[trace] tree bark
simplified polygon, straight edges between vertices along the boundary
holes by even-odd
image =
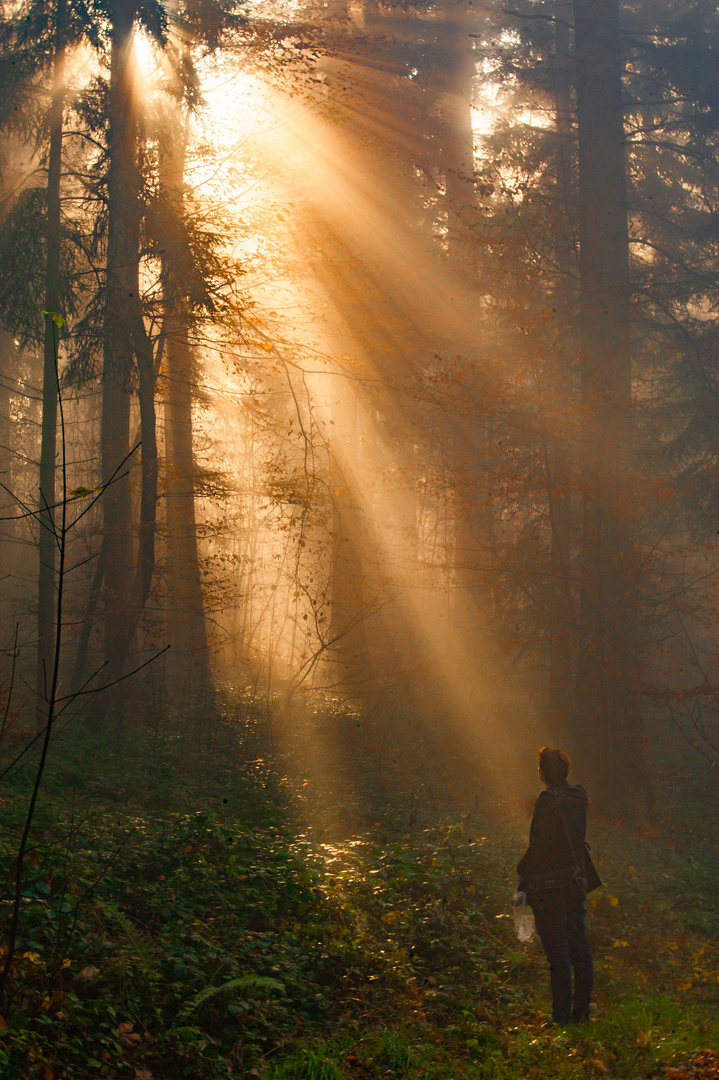
[[[101,451],[103,484],[107,483],[129,451],[130,387],[132,360],[128,306],[129,294],[137,289],[137,234],[136,230],[138,177],[136,158],[137,127],[132,87],[131,54],[135,3],[117,3],[112,9],[112,43],[110,85],[107,276],[105,305]],[[105,554],[104,577],[105,660],[114,677],[121,662],[121,643],[127,618],[132,577],[133,555],[131,494],[129,475],[112,483],[103,494],[104,546]]]
[[[86,604],[85,612],[78,640],[71,683],[74,691],[80,688],[86,676],[89,645],[104,576],[104,552],[101,548],[98,556]]]
[[[106,485],[131,450],[129,439],[132,370],[136,358],[141,420],[142,460],[140,531],[137,571],[134,566],[133,514],[129,475],[116,479],[103,493],[104,536],[103,542],[105,653],[109,677],[119,677],[148,593],[154,559],[154,532],[157,466],[154,406],[154,374],[150,347],[144,328],[139,297],[140,175],[138,164],[138,118],[134,90],[132,52],[136,3],[116,0],[111,10],[112,42],[110,73],[107,278],[105,300],[102,417],[102,481]],[[128,473],[130,462],[120,472]]]
[[[331,663],[330,684],[353,696],[362,698],[376,690],[365,621],[362,614],[368,602],[368,587],[358,546],[363,533],[361,518],[348,484],[339,467],[333,464],[331,486],[333,493],[332,528],[332,595],[329,640],[334,643],[327,652]]]
[[[477,223],[477,214],[474,175],[474,138],[471,109],[475,61],[470,34],[470,13],[465,3],[451,5],[447,12],[444,33],[445,53],[448,65],[443,106],[446,136],[440,159],[443,163],[447,206],[447,240],[449,253],[460,272],[468,275],[476,271],[477,257],[476,238],[473,234]]]
[[[151,588],[155,562],[155,549],[158,467],[155,396],[156,376],[152,346],[147,336],[138,304],[131,313],[133,351],[137,372],[137,386],[140,414],[141,459],[140,499],[137,556],[131,592],[128,600],[126,617],[122,631],[117,640],[116,667],[117,673],[121,670],[141,620]]]
[[[571,429],[576,404],[570,391],[573,376],[568,357],[574,341],[565,342],[577,310],[573,274],[576,257],[571,208],[577,189],[572,167],[573,112],[570,46],[571,0],[557,0],[553,66],[556,144],[555,165],[555,210],[554,247],[559,276],[552,296],[556,312],[556,368],[548,377],[549,408],[552,418],[545,449],[548,509],[551,529],[551,570],[552,592],[549,617],[549,727],[553,738],[566,745],[571,738],[574,686],[573,653],[576,646],[571,574],[573,469],[576,465],[567,428]]]
[[[551,531],[551,570],[552,592],[549,619],[549,696],[550,728],[554,737],[563,743],[572,736],[571,723],[573,688],[573,668],[571,654],[574,626],[574,616],[571,591],[570,562],[571,529],[572,521],[571,472],[567,464],[565,448],[549,439],[546,454],[546,473],[548,508]]]
[[[163,264],[165,299],[164,323],[165,341],[164,371],[166,384],[165,424],[166,438],[166,574],[169,588],[168,625],[171,648],[167,661],[170,699],[192,708],[210,688],[207,635],[197,540],[192,406],[195,377],[195,362],[189,338],[189,320],[185,302],[173,278],[179,269],[166,258]],[[177,105],[171,103],[168,110],[168,122],[160,157],[160,179],[164,198],[171,212],[171,228],[183,229],[185,160],[187,136],[187,120]],[[192,257],[188,249],[184,255],[189,270]],[[178,250],[176,236],[171,250]]]
[[[172,646],[167,664],[171,675],[170,696],[177,702],[196,703],[198,698],[209,690],[208,648],[198,551],[195,503],[195,473],[193,448],[192,397],[194,363],[186,323],[182,322],[168,330],[165,366],[167,382],[166,426],[167,442],[166,483],[167,557],[167,575],[169,586],[169,635]]]
[[[65,89],[64,0],[58,0],[55,13],[55,47],[52,96],[50,111],[50,139],[48,163],[46,239],[46,261],[42,414],[39,488],[39,561],[38,584],[36,696],[36,728],[41,731],[47,722],[47,680],[51,677],[56,627],[56,558],[57,542],[55,533],[56,469],[58,393],[57,358],[59,335],[60,277],[61,241],[60,234],[61,212],[61,167]]]
[[[582,478],[582,557],[579,652],[576,707],[577,727],[575,744],[586,768],[591,768],[601,797],[616,806],[629,803],[644,787],[643,732],[637,697],[637,606],[630,477],[633,428],[631,414],[630,289],[629,278],[626,176],[622,95],[622,68],[617,0],[574,0],[579,167],[581,314]]]
[[[481,653],[486,642],[482,642],[483,632],[491,620],[492,604],[489,567],[492,556],[494,533],[493,512],[488,471],[489,437],[487,425],[482,416],[482,371],[477,367],[468,371],[461,398],[471,416],[455,419],[451,438],[454,450],[455,498],[455,618],[459,635],[473,639],[472,652]],[[470,13],[465,2],[448,7],[444,29],[445,52],[448,64],[444,97],[445,135],[442,151],[447,207],[447,248],[453,272],[476,283],[478,270],[478,220],[474,179],[474,139],[471,110],[475,61],[472,47]]]
[[[12,426],[10,417],[11,401],[10,381],[16,352],[12,336],[9,331],[0,328],[0,481],[9,491],[13,491],[12,444]],[[11,599],[11,583],[16,573],[15,524],[12,520],[5,520],[0,525],[0,581],[2,585],[0,592],[0,625],[5,630],[0,640],[0,648],[9,648],[14,628]],[[0,489],[0,515],[9,519],[18,511],[8,491]]]

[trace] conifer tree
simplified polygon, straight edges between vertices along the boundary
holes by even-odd
[[[627,195],[619,15],[616,0],[575,0],[574,11],[579,172],[579,226],[581,301],[582,440],[582,548],[580,638],[577,685],[577,742],[585,762],[592,763],[608,799],[620,801],[641,791],[645,779],[641,719],[638,702],[636,555],[631,510],[631,472],[634,440],[631,401],[630,294],[628,250]]]

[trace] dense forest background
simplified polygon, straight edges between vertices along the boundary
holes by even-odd
[[[152,1075],[151,1022],[128,988],[143,979],[170,1035],[155,1059],[188,1075],[260,1075],[293,1024],[324,1024],[332,1002],[303,1011],[302,940],[321,941],[319,903],[343,950],[364,949],[342,911],[396,936],[387,998],[412,984],[433,995],[441,975],[407,976],[413,958],[450,967],[472,936],[465,915],[477,873],[486,887],[482,920],[506,890],[536,788],[536,748],[560,744],[589,792],[610,890],[598,906],[614,957],[630,947],[617,898],[625,884],[641,913],[643,881],[685,897],[665,955],[694,932],[694,986],[714,943],[719,708],[715,619],[719,533],[719,23],[709,0],[564,0],[393,2],[370,0],[30,0],[0,4],[0,797],[5,849],[0,1033],[19,1023],[7,1076]],[[229,844],[260,877],[223,977],[200,962],[218,943],[163,954],[156,927],[236,895]],[[428,1055],[397,1034],[398,1012],[365,1053],[303,1048],[278,1075],[330,1080],[345,1075],[432,1075]],[[500,936],[476,960],[486,984],[520,1016],[533,980]],[[504,1076],[492,1015],[480,1035],[464,1032],[446,1075]],[[97,1011],[98,943],[124,936],[110,1019]],[[406,942],[401,903],[419,914],[425,885],[451,917]],[[577,1058],[578,1075],[647,1075],[598,1047]],[[251,1032],[241,1044],[189,1019],[209,1001]],[[270,961],[249,947],[290,927],[300,936]],[[326,959],[325,983],[343,1004],[365,1000]],[[106,1024],[108,1044],[80,1065],[82,1040]],[[372,893],[370,872],[390,889],[401,867],[395,899]],[[658,1019],[642,1022],[646,1069]],[[675,866],[664,842],[687,847],[689,863]],[[175,875],[179,894],[159,900],[160,881]],[[525,1075],[558,1075],[560,1055]],[[657,919],[671,921],[669,900],[656,893]],[[519,979],[523,1005],[506,993],[506,977]],[[37,1034],[44,1014],[55,1031],[48,1045]],[[219,877],[198,885],[197,859]]]

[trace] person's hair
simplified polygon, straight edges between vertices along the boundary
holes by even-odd
[[[552,747],[542,747],[539,752],[538,759],[539,767],[546,781],[550,784],[561,782],[567,778],[569,767],[569,761],[567,756],[562,750]]]

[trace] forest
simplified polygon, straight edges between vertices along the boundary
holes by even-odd
[[[0,16],[0,1076],[5,1080],[246,1080],[450,1080],[719,1079],[719,656],[717,648],[719,501],[719,12],[708,0],[35,0],[1,0]],[[512,926],[512,896],[539,789],[537,751],[561,746],[589,799],[588,841],[604,886],[586,898],[596,983],[589,1022],[552,1028],[549,975],[539,939],[520,944]]]

